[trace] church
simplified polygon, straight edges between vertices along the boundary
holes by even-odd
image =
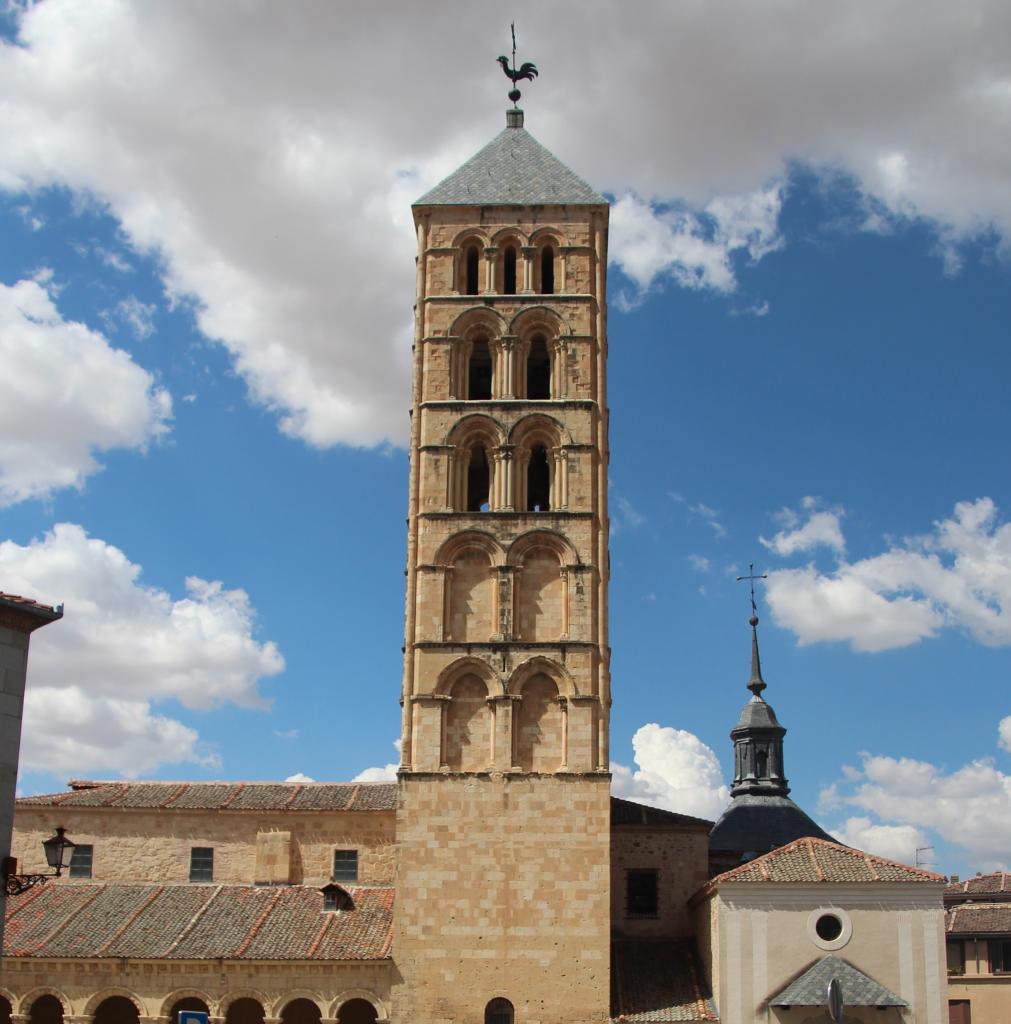
[[[828,984],[839,981],[848,1022],[940,1024],[946,1012],[942,877],[839,845],[788,798],[783,727],[765,697],[754,616],[750,696],[732,733],[735,772],[731,805],[717,824],[610,796],[608,586],[607,201],[527,132],[517,93],[501,133],[413,206],[417,248],[400,770],[396,783],[139,782],[76,780],[63,792],[18,800],[12,851],[24,871],[43,870],[41,842],[59,827],[76,843],[65,875],[8,899],[0,987],[0,1024],[175,1024],[182,1010],[207,1014],[214,1024],[601,1024],[605,1022],[824,1022]]]

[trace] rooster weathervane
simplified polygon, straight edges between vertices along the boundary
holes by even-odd
[[[513,82],[513,87],[508,94],[508,98],[513,102],[515,107],[522,95],[516,85],[519,80],[532,80],[539,75],[536,65],[531,62],[525,62],[520,66],[516,67],[516,50],[515,25],[511,22],[512,40],[512,67],[507,57],[503,55],[498,57],[497,61],[502,67],[504,73]]]

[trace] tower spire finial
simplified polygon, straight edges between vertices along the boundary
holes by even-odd
[[[518,104],[521,94],[515,84],[520,80],[532,80],[539,75],[536,65],[531,62],[525,62],[517,68],[516,61],[516,47],[515,26],[514,21],[511,25],[512,43],[512,65],[510,66],[509,58],[503,55],[499,56],[497,60],[506,75],[513,82],[513,87],[508,94],[508,98],[513,102],[514,108],[518,108]]]
[[[747,687],[756,696],[760,696],[767,685],[762,677],[759,650],[757,636],[757,626],[759,621],[755,596],[754,581],[758,579],[768,579],[766,574],[754,574],[754,564],[749,562],[749,575],[737,577],[737,581],[749,580],[752,615],[749,620],[752,630],[752,655],[751,674]]]

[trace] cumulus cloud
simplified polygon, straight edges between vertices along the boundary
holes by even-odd
[[[771,540],[764,537],[758,539],[768,549],[782,556],[786,556],[824,546],[840,554],[846,549],[840,521],[844,514],[841,509],[819,510],[817,499],[806,496],[802,502],[802,515],[790,508],[781,509],[776,518],[785,526]]]
[[[284,782],[293,783],[302,783],[300,784],[315,783],[315,779],[301,772],[297,772],[285,778]]]
[[[275,412],[283,430],[314,445],[403,440],[415,244],[407,204],[493,136],[506,100],[487,42],[501,32],[501,14],[494,6],[390,3],[351,13],[339,5],[78,4],[70,0],[46,0],[16,9],[18,41],[0,44],[1,187],[28,196],[17,204],[34,220],[30,197],[43,186],[64,186],[107,205],[133,250],[159,254],[169,296],[191,297],[201,331],[227,348],[253,399]],[[611,257],[643,288],[666,276],[686,286],[733,291],[734,256],[757,259],[779,242],[776,216],[791,161],[850,176],[881,224],[912,215],[932,218],[948,253],[973,232],[1011,232],[1011,150],[993,143],[1004,136],[1009,91],[1003,42],[1011,31],[1011,9],[999,0],[902,0],[887,7],[869,0],[817,9],[794,0],[776,6],[641,3],[632,33],[623,10],[602,0],[547,5],[516,0],[517,22],[536,27],[542,76],[530,86],[530,129],[593,184],[617,196]],[[439,40],[425,69],[417,61],[417,40]]]
[[[952,846],[960,848],[981,871],[1007,867],[1011,840],[1011,777],[998,769],[991,758],[982,758],[949,772],[929,762],[886,756],[863,754],[860,768],[852,768],[822,795],[822,808],[847,807],[864,813],[848,820],[837,833],[842,837],[849,836],[858,847],[864,842],[877,845],[864,847],[879,852],[915,841],[915,846],[927,846],[926,830],[931,830]],[[909,860],[913,850],[908,850],[896,859]],[[875,816],[877,823],[866,817],[867,812]]]
[[[351,781],[356,782],[396,782],[399,763],[389,763],[381,767],[374,766],[365,769],[356,775]],[[392,743],[399,756],[401,749],[402,741],[398,739]]]
[[[636,770],[615,762],[611,764],[612,792],[617,796],[684,814],[715,820],[729,803],[729,789],[723,781],[721,765],[714,751],[691,732],[649,722],[637,730],[632,740]]]
[[[200,751],[196,731],[152,710],[152,702],[175,699],[188,708],[201,710],[227,703],[259,709],[267,705],[257,688],[258,680],[281,672],[285,664],[275,644],[255,639],[255,613],[245,592],[194,577],[185,579],[186,597],[177,598],[140,582],[141,569],[116,547],[89,535],[79,525],[63,523],[23,547],[11,541],[0,543],[0,575],[8,592],[23,593],[45,602],[66,602],[65,617],[33,636],[21,760],[29,769],[83,772],[110,769],[134,776],[165,762],[208,762],[208,755]]]
[[[778,231],[778,218],[782,203],[781,187],[773,186],[746,196],[721,197],[710,202],[701,214],[680,210],[664,210],[630,193],[621,196],[612,207],[609,238],[612,260],[636,285],[641,296],[660,276],[671,276],[681,287],[731,292],[737,287],[732,258],[739,252],[754,262],[783,243]],[[619,305],[629,305],[635,300],[619,296]]]
[[[869,817],[855,816],[847,819],[842,826],[832,831],[832,835],[846,845],[874,854],[909,864],[916,864],[916,851],[929,845],[924,832],[920,829],[907,825],[889,825],[875,824]]]
[[[770,572],[766,597],[778,624],[793,631],[801,644],[829,641],[848,641],[855,650],[872,652],[907,646],[947,628],[963,629],[979,642],[992,647],[1011,645],[1011,524],[999,523],[997,507],[990,498],[981,498],[971,502],[958,502],[951,517],[935,522],[932,533],[898,542],[881,554],[852,562],[842,561],[833,573],[822,573],[814,566]]]
[[[0,506],[46,496],[60,487],[82,487],[87,477],[101,469],[95,453],[116,448],[141,449],[168,430],[172,402],[167,392],[155,386],[152,376],[121,350],[114,349],[101,334],[62,318],[47,287],[52,274],[42,270],[34,280],[22,280],[10,286],[0,283],[0,459]]]
[[[1011,753],[1011,714],[1000,721],[999,726],[999,746],[1006,751]]]

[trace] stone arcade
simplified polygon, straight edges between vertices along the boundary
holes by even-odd
[[[839,976],[847,998],[847,1021],[940,1023],[944,996],[941,878],[837,845],[787,798],[781,727],[757,687],[738,728],[734,803],[709,842],[712,823],[610,797],[606,336],[607,202],[528,134],[515,108],[497,138],[413,206],[418,243],[401,766],[397,784],[117,782],[76,781],[64,792],[19,800],[14,851],[28,871],[40,858],[39,841],[61,824],[77,843],[69,876],[10,901],[0,985],[0,1024],[174,1024],[179,1009],[204,1010],[216,1024],[373,1024],[600,1024],[605,1021],[821,1021],[825,976]]]

